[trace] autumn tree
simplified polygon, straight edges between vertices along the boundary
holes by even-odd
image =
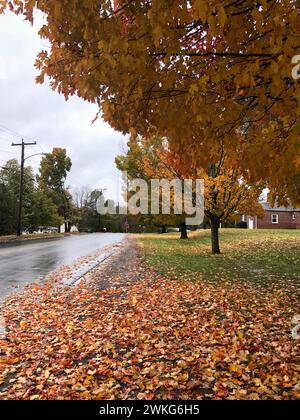
[[[41,72],[37,82],[43,82],[45,76],[49,77],[52,88],[68,97],[75,94],[88,101],[97,104],[112,127],[125,133],[132,131],[144,136],[155,133],[169,138],[170,146],[175,152],[185,154],[187,149],[193,165],[198,167],[203,153],[202,138],[213,147],[222,137],[227,149],[238,150],[243,145],[243,159],[239,160],[240,170],[249,182],[266,181],[275,198],[299,201],[299,189],[294,187],[299,175],[299,102],[300,86],[292,76],[292,59],[299,51],[300,6],[298,0],[249,1],[207,0],[136,0],[66,1],[46,0],[32,1],[26,0],[2,1],[3,9],[10,8],[32,22],[35,7],[45,14],[48,23],[40,29],[40,34],[52,48],[39,54],[36,65]],[[218,162],[217,150],[211,159],[212,166]]]
[[[66,232],[70,232],[72,221],[74,206],[72,196],[65,185],[68,172],[71,170],[72,164],[71,159],[68,157],[65,149],[58,148],[54,148],[52,152],[47,154],[42,159],[40,166],[38,180],[40,189],[46,193],[56,205],[59,215],[63,218]]]
[[[165,159],[175,172],[181,174],[181,178],[200,179],[204,179],[205,193],[205,214],[210,223],[211,231],[212,254],[220,254],[219,231],[220,225],[226,223],[239,215],[247,214],[253,216],[263,216],[263,209],[259,202],[259,198],[266,184],[262,180],[249,182],[250,177],[249,172],[241,170],[243,163],[243,148],[240,146],[237,150],[233,150],[226,142],[224,138],[216,138],[214,142],[208,143],[202,137],[202,156],[193,163],[193,150],[190,150],[184,154],[174,152],[171,148],[164,149],[164,153],[159,153],[160,159]]]
[[[240,215],[263,216],[263,209],[259,202],[259,198],[262,192],[261,185],[253,186],[249,186],[238,172],[239,171],[233,169],[229,170],[212,164],[207,171],[202,170],[198,170],[197,174],[204,179],[205,185],[205,214],[210,222],[211,230],[212,250],[213,254],[220,254],[219,228],[221,224],[229,221]]]
[[[131,190],[131,181],[137,179],[142,179],[146,181],[148,185],[148,197],[149,209],[151,206],[151,196],[150,192],[152,179],[173,179],[176,175],[171,173],[170,169],[163,163],[158,154],[162,149],[162,142],[161,138],[153,137],[148,142],[145,138],[141,142],[133,135],[127,144],[127,154],[116,157],[116,166],[121,171],[126,172],[127,178],[126,195],[130,195],[136,192]],[[174,200],[170,201],[170,214],[164,214],[160,213],[155,215],[151,214],[143,215],[137,215],[143,225],[153,224],[161,227],[161,233],[167,233],[167,226],[180,226],[181,234],[181,239],[187,239],[187,227],[185,221],[185,215],[178,215],[174,214]],[[160,208],[162,205],[162,200],[160,196]],[[126,196],[125,198],[126,202],[130,197]]]
[[[218,164],[209,164],[209,155],[206,167],[193,167],[189,156],[175,153],[170,149],[167,139],[155,137],[147,138],[135,138],[130,139],[127,155],[118,158],[119,168],[130,170],[133,175],[137,175],[150,183],[151,179],[162,178],[170,180],[177,179],[181,181],[185,179],[203,179],[205,187],[205,214],[210,223],[211,229],[212,250],[213,254],[220,254],[219,229],[221,223],[225,223],[241,214],[256,215],[263,215],[263,210],[258,201],[263,188],[263,184],[249,185],[243,178],[241,172],[234,166],[221,141]],[[180,217],[181,222],[182,238],[186,238],[186,226],[184,221],[186,214]],[[140,156],[137,160],[137,150]]]

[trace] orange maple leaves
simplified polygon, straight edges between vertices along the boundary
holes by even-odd
[[[260,292],[251,287],[236,283],[232,286],[220,279],[220,285],[212,285],[201,282],[195,283],[158,278],[145,267],[140,272],[141,282],[126,285],[126,276],[119,284],[105,291],[98,290],[101,271],[94,270],[92,284],[82,284],[74,289],[29,288],[26,293],[9,299],[4,312],[9,330],[8,341],[1,341],[1,356],[0,398],[35,399],[217,399],[295,399],[300,397],[298,385],[299,375],[299,365],[296,361],[299,354],[299,342],[292,340],[289,333],[290,315],[296,304],[294,296],[281,290]],[[128,272],[128,282],[132,273]]]

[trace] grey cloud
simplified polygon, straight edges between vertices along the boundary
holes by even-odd
[[[19,17],[8,14],[0,17],[0,93],[1,97],[0,108],[0,161],[17,156],[19,151],[10,147],[10,141],[18,140],[1,130],[1,124],[23,135],[38,140],[38,145],[27,150],[28,154],[50,151],[54,147],[65,147],[73,162],[73,167],[67,183],[73,188],[89,184],[92,188],[108,186],[111,198],[116,199],[119,189],[115,184],[119,178],[114,162],[115,156],[120,153],[126,140],[121,134],[114,131],[100,119],[91,125],[97,109],[94,105],[86,103],[75,97],[66,102],[62,96],[52,91],[47,83],[41,86],[34,83],[37,72],[33,65],[38,52],[45,48],[37,34],[37,28],[33,28]],[[34,158],[29,161],[36,171],[39,163],[39,158]]]

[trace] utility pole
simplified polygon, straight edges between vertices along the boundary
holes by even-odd
[[[100,233],[101,231],[101,215],[99,211],[98,218],[98,229]],[[102,188],[98,191],[100,191],[100,197],[103,196],[104,198],[104,192],[107,191],[107,188]]]
[[[14,147],[21,147],[21,164],[20,179],[19,196],[18,217],[17,232],[17,236],[21,236],[22,232],[22,214],[23,202],[24,182],[24,173],[25,153],[25,147],[27,146],[34,145],[38,144],[35,142],[29,143],[25,143],[23,138],[21,143],[12,143],[13,148]]]

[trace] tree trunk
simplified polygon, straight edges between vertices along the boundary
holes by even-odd
[[[65,227],[65,233],[70,233],[71,231],[71,227],[72,227],[71,223],[66,220],[65,221],[64,223]]]
[[[218,219],[216,218],[214,218],[210,220],[211,224],[211,234],[212,250],[212,254],[221,254],[220,248],[219,237],[219,229],[220,223]]]
[[[187,226],[185,222],[184,221],[181,225],[181,238],[179,239],[183,240],[187,240],[188,239]]]
[[[166,225],[163,225],[162,228],[161,233],[163,234],[167,233],[167,229]]]

